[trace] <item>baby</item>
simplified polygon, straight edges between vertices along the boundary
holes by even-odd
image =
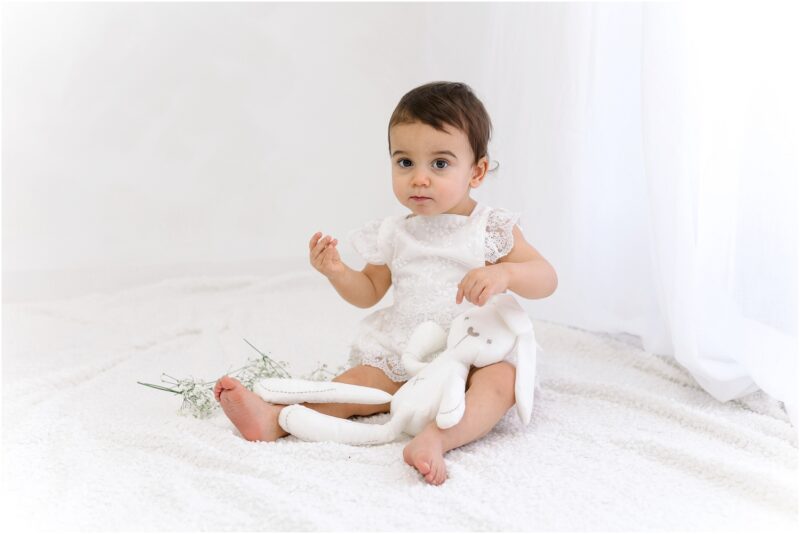
[[[360,272],[343,263],[337,250],[338,240],[318,232],[309,241],[310,262],[347,302],[364,309],[376,305],[394,283],[394,303],[363,318],[350,354],[350,368],[333,381],[372,387],[394,394],[409,377],[399,360],[413,329],[425,320],[434,320],[447,331],[453,318],[472,305],[483,306],[491,296],[509,290],[530,300],[550,296],[558,286],[554,268],[525,239],[517,223],[519,214],[482,205],[471,198],[470,192],[481,185],[488,170],[488,146],[492,123],[482,103],[464,83],[434,82],[417,87],[402,97],[389,120],[388,135],[394,195],[412,213],[375,220],[350,234],[351,243],[367,263]],[[514,404],[515,366],[505,361],[470,371],[466,385],[466,408],[461,422],[446,430],[439,429],[434,420],[407,444],[403,452],[404,460],[419,471],[428,483],[438,485],[446,480],[444,453],[486,435]],[[287,435],[278,424],[279,411],[285,406],[267,403],[232,377],[223,376],[213,390],[226,415],[248,441],[271,441]],[[366,416],[389,411],[390,405],[366,405],[341,403],[307,404],[309,408],[338,417]]]

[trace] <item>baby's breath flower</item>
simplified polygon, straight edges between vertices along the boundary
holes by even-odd
[[[183,415],[191,415],[197,418],[208,418],[220,407],[214,398],[213,387],[216,381],[207,382],[191,378],[178,380],[162,372],[162,382],[169,384],[173,387],[166,387],[158,385],[139,382],[139,384],[180,395],[184,398],[178,414]],[[290,374],[286,369],[288,362],[282,361],[277,362],[268,355],[263,353],[245,339],[244,341],[260,354],[248,360],[246,365],[236,370],[225,374],[239,380],[251,392],[256,382],[263,378],[291,378]],[[321,364],[313,371],[301,378],[324,381],[344,372],[345,366],[339,366],[336,372],[332,372],[327,369],[327,364]]]
[[[178,414],[185,415],[190,414],[197,418],[206,418],[212,415],[218,404],[215,400],[213,393],[213,388],[203,383],[187,379],[179,381],[178,387],[182,392],[183,398],[183,402]]]
[[[321,364],[318,360],[318,367],[313,371],[302,376],[301,378],[308,380],[323,381],[329,380],[333,377],[337,376],[347,369],[343,366],[339,366],[336,371],[331,371],[327,369],[327,364]]]

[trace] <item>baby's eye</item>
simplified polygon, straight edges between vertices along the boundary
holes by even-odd
[[[410,160],[406,158],[402,158],[397,161],[398,165],[402,168],[407,168],[407,166],[402,164],[404,163],[402,162],[408,161],[410,164]]]
[[[435,168],[439,169],[441,170],[446,168],[449,164],[446,160],[440,159],[439,160],[435,160],[434,164]],[[441,166],[437,165],[438,163],[443,163],[444,165],[445,166]]]
[[[492,340],[491,339],[487,339],[486,342],[487,344],[491,344],[492,342]]]

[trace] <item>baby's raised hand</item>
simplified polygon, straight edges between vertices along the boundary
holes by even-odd
[[[507,291],[510,280],[510,276],[509,272],[503,264],[494,264],[470,270],[464,277],[458,285],[458,291],[456,297],[456,303],[460,304],[465,297],[469,302],[479,306],[483,306],[488,301],[491,296]]]
[[[328,235],[321,239],[322,233],[317,231],[312,237],[309,243],[310,255],[310,261],[313,267],[327,277],[330,278],[344,272],[345,266],[342,261],[336,248],[337,240]]]

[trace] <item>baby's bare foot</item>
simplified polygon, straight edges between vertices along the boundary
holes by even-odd
[[[236,379],[224,376],[217,381],[214,390],[215,398],[219,401],[226,415],[236,427],[245,439],[251,441],[274,441],[288,434],[278,425],[278,415],[283,406],[275,405],[268,403],[262,399],[258,395],[247,389]]]
[[[404,448],[403,454],[405,462],[416,468],[428,483],[435,485],[441,485],[447,478],[442,443],[438,428],[432,428],[430,424],[420,433]],[[435,422],[431,423],[435,426]]]

